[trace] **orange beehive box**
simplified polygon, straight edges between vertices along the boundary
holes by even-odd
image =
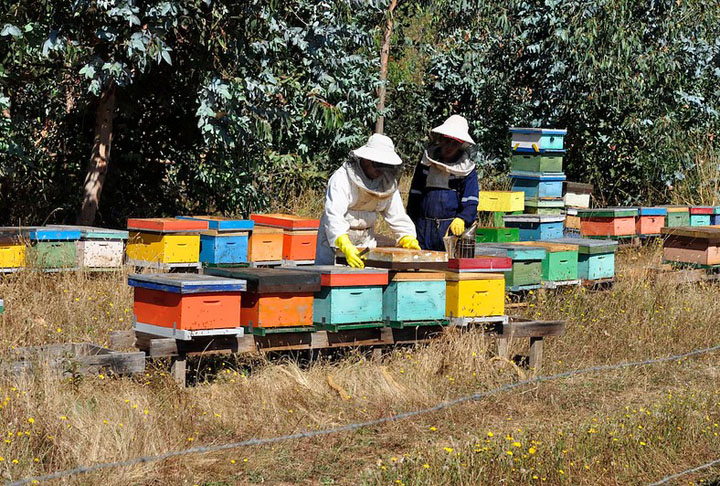
[[[317,235],[317,230],[289,231],[285,230],[283,237],[283,251],[282,255],[284,260],[293,260],[298,261],[311,260],[315,260],[315,255]]]
[[[136,320],[139,323],[183,330],[223,329],[240,327],[242,291],[246,289],[245,281],[241,280],[191,274],[150,274],[146,275],[131,275],[128,279],[129,284],[134,287],[134,312]]]
[[[665,218],[664,214],[659,216],[638,216],[636,223],[636,233],[639,235],[649,235],[660,234],[661,230],[665,225]]]
[[[290,230],[300,230],[315,229],[319,228],[319,219],[302,218],[298,216],[287,214],[273,213],[275,214],[251,214],[249,218],[259,224],[270,226],[279,227]]]
[[[156,232],[194,232],[208,229],[208,221],[187,219],[167,218],[129,218],[127,225],[128,229]]]
[[[313,309],[314,293],[308,292],[294,294],[284,293],[266,294],[246,293],[242,302],[241,325],[248,327],[280,327],[309,326],[313,325]]]
[[[280,228],[256,225],[249,237],[248,250],[248,260],[253,262],[270,261],[278,261],[282,259],[283,251],[283,230]]]
[[[635,217],[618,217],[614,218],[586,218],[581,219],[581,234],[584,236],[619,236],[634,235],[636,230],[635,225]]]

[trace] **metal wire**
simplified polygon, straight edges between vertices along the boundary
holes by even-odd
[[[692,473],[720,464],[720,459],[716,459],[708,463],[689,469],[671,475],[664,478],[657,482],[651,484],[648,486],[657,486],[665,484],[673,480]]]
[[[627,362],[611,365],[601,365],[582,369],[566,371],[558,374],[541,376],[508,384],[486,391],[478,392],[440,403],[428,408],[410,411],[362,422],[347,424],[342,426],[314,431],[308,431],[268,438],[254,438],[238,442],[207,446],[202,446],[155,455],[142,456],[122,461],[95,464],[88,466],[81,466],[48,474],[5,483],[6,486],[18,486],[93,472],[104,469],[122,467],[161,461],[176,457],[221,451],[245,447],[271,444],[290,440],[319,437],[402,420],[446,409],[462,403],[473,401],[528,385],[540,383],[586,374],[610,371],[680,360],[720,350],[720,344],[712,347],[694,350],[686,353],[634,362]]]

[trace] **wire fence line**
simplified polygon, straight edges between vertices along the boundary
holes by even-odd
[[[110,462],[78,467],[44,475],[26,478],[15,481],[6,482],[4,486],[18,486],[94,472],[104,469],[124,467],[161,461],[176,457],[222,451],[244,447],[267,445],[296,439],[313,438],[357,430],[362,428],[375,426],[419,416],[450,408],[463,403],[479,400],[493,395],[529,385],[562,379],[580,375],[617,370],[680,360],[720,350],[720,344],[707,348],[697,349],[681,354],[638,361],[607,365],[600,365],[581,369],[565,371],[557,374],[540,376],[504,385],[490,390],[478,392],[439,403],[431,407],[400,413],[367,421],[348,424],[332,428],[313,431],[307,431],[267,438],[254,438],[238,442],[207,446],[201,446],[155,455],[141,456],[122,461]]]
[[[720,465],[720,459],[716,459],[703,465],[688,469],[668,476],[664,478],[657,482],[653,483],[647,486],[659,486],[667,483],[675,479],[677,479],[683,476],[709,468],[715,465]]]

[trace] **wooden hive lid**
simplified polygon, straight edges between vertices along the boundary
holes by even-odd
[[[666,216],[668,211],[667,208],[661,207],[637,207],[639,216]]]
[[[693,206],[689,208],[689,211],[691,215],[710,215],[714,214],[714,207],[710,206]]]
[[[697,239],[720,240],[720,226],[705,226],[695,227],[687,226],[685,227],[663,227],[661,230],[661,234],[665,236],[680,237]]]
[[[566,177],[563,173],[541,173],[526,171],[513,171],[509,174],[511,178],[516,178],[537,180],[541,182],[554,182],[565,181]]]
[[[475,247],[475,255],[483,255],[504,256],[518,261],[537,260],[541,260],[545,258],[546,252],[545,248],[525,245],[514,245],[514,243],[477,243]]]
[[[549,135],[553,135],[564,136],[568,133],[566,129],[537,128],[528,127],[509,127],[511,134],[517,133],[518,134],[526,134]]]
[[[304,218],[296,215],[277,213],[272,213],[270,214],[251,214],[249,218],[259,224],[270,226],[280,227],[286,229],[294,230],[309,229],[315,229],[319,228],[319,219]]]
[[[23,233],[32,241],[75,241],[80,240],[82,235],[80,230],[48,227],[37,227],[30,229]]]
[[[520,215],[516,215],[504,216],[504,220],[507,224],[508,222],[517,223],[536,223],[538,224],[562,222],[566,219],[564,215],[556,216],[558,215],[545,215],[523,214]]]
[[[281,269],[275,268],[208,268],[204,270],[206,274],[231,278],[247,280],[247,291],[262,294],[273,293],[316,292],[321,289],[321,274],[299,270],[294,268]]]
[[[389,275],[389,281],[445,281],[445,272],[423,271],[391,271]]]
[[[411,262],[447,262],[447,256],[446,252],[426,250],[417,250],[393,247],[379,247],[369,249],[366,256],[367,261],[375,261],[398,262],[402,263]]]
[[[247,287],[245,280],[213,276],[201,274],[178,273],[166,274],[133,274],[128,276],[128,283],[130,286],[174,293],[186,294],[209,293],[234,292],[245,291]]]
[[[536,241],[514,242],[514,245],[528,246],[541,247],[545,249],[546,251],[551,253],[556,252],[562,252],[571,251],[578,252],[580,248],[576,245],[570,244],[550,243],[545,240]]]
[[[689,207],[687,206],[674,205],[670,205],[668,206],[659,206],[666,209],[668,213],[678,213],[676,212],[685,213],[689,213]]]
[[[134,230],[165,233],[190,232],[205,230],[209,229],[208,221],[189,219],[165,218],[128,218],[127,229]]]
[[[211,216],[204,215],[200,216],[177,216],[178,219],[208,221],[208,229],[219,231],[249,231],[253,230],[255,223],[251,220],[227,217],[223,216]]]
[[[564,185],[566,193],[581,194],[592,194],[593,189],[593,185],[588,183],[581,183],[577,182],[565,181]]]
[[[470,281],[493,280],[504,280],[505,276],[501,273],[487,273],[465,272],[460,273],[454,272],[446,272],[445,275],[446,281]]]
[[[21,243],[23,239],[22,227],[0,227],[0,244],[11,245],[15,245]]]
[[[284,232],[283,228],[271,226],[267,226],[258,224],[257,223],[252,231],[252,234],[283,234]]]
[[[371,268],[357,269],[345,266],[329,265],[312,265],[300,267],[302,271],[316,273],[321,276],[321,286],[326,287],[370,286],[387,285],[388,281],[388,271],[384,269]]]
[[[614,240],[604,239],[582,238],[576,238],[567,237],[563,238],[544,240],[550,243],[573,245],[578,247],[578,252],[584,254],[594,254],[615,252],[618,246],[618,242]]]
[[[578,209],[578,215],[582,218],[607,218],[630,217],[634,217],[638,215],[638,209],[635,207],[608,207],[604,208]]]
[[[47,227],[57,228],[71,230],[77,230],[81,232],[81,239],[121,240],[127,240],[129,235],[128,231],[102,228],[89,226],[63,225],[48,225]]]
[[[229,230],[228,231],[214,230],[206,230],[197,232],[201,235],[217,237],[233,237],[246,236],[246,237],[251,233],[248,231],[243,231],[237,230],[233,231]]]

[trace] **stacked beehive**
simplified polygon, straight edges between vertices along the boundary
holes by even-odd
[[[511,213],[509,214],[521,213],[524,209],[524,193],[519,191],[515,192],[507,191],[480,191],[479,195],[478,212],[490,212],[493,216],[493,221],[492,226],[480,227],[476,228],[476,242],[480,243],[489,242],[508,242],[519,241],[519,233],[517,228],[509,228],[505,227],[503,219],[504,214]]]
[[[539,288],[542,282],[542,263],[546,256],[546,250],[541,247],[532,247],[524,245],[508,244],[487,244],[477,243],[475,250],[475,256],[494,256],[510,258],[512,262],[512,267],[511,271],[506,273],[506,286],[507,290],[514,292]]]
[[[564,217],[563,182],[566,176],[562,171],[562,161],[564,153],[563,142],[566,130],[535,128],[511,128],[511,145],[512,151],[511,168],[512,190],[524,192],[525,214],[505,217],[505,226],[518,228],[520,241],[529,241],[562,237]]]
[[[260,226],[281,229],[283,233],[282,240],[283,240],[281,257],[283,261],[298,264],[314,264],[317,235],[320,220],[316,219],[304,218],[293,215],[285,214],[251,214],[250,219],[254,221],[256,226]]]
[[[698,227],[699,226],[709,226],[711,223],[711,218],[714,213],[714,207],[710,206],[692,206],[689,208],[690,218],[690,226]]]
[[[448,264],[448,272],[446,272],[446,305],[445,312],[447,317],[469,319],[499,316],[504,315],[505,291],[505,272],[512,271],[512,261],[509,257],[491,256],[481,256],[476,258],[460,259],[449,259]]]

